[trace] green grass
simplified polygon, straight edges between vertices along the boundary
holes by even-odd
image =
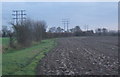
[[[1,41],[2,40],[1,42],[0,40],[0,45],[1,44],[4,46],[8,46],[9,44],[9,38],[5,37],[7,38],[0,38]]]
[[[0,51],[0,77],[2,74],[2,54]],[[0,50],[1,51],[1,48]]]
[[[2,43],[2,38],[0,36],[0,46]]]
[[[2,51],[1,53],[2,49],[1,47],[2,45],[2,38],[0,36],[0,77],[2,74],[2,68],[1,70],[2,66]]]
[[[46,53],[49,51],[56,45],[55,40],[56,39],[50,39],[48,40],[43,40],[40,44],[32,46],[33,47],[23,49],[21,50],[15,51],[17,52],[7,53],[2,55],[3,57],[3,62],[2,64],[3,70],[2,74],[5,75],[34,75],[36,74],[35,70],[36,72],[36,67],[40,59],[44,57],[45,56],[45,52]]]

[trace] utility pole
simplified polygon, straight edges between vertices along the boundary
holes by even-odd
[[[25,15],[25,10],[20,10],[21,12],[21,23],[25,20],[23,19],[27,19],[25,17],[26,13]]]
[[[85,25],[85,30],[88,31],[89,27],[88,25]]]
[[[63,18],[62,22],[64,26],[64,33],[65,31],[65,22]]]
[[[18,10],[13,10],[13,14],[12,15],[14,16],[13,19],[15,22],[14,22],[17,26],[18,22],[19,17],[18,19],[18,17],[19,13],[18,15]]]
[[[13,15],[13,19],[15,24],[18,25],[18,24],[20,20],[22,25],[22,23],[26,18],[25,17],[26,13],[25,15],[25,10],[13,10],[13,14],[11,15]]]
[[[66,31],[66,27],[67,27],[67,31],[68,33],[69,25],[69,20],[67,19],[62,19],[62,22],[64,26],[64,33]]]
[[[87,29],[88,32],[88,25],[86,25]]]
[[[66,23],[67,27],[67,33],[69,30],[69,25],[68,27],[69,21],[67,19]]]

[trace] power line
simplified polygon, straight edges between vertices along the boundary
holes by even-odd
[[[21,24],[22,24],[22,23],[26,18],[25,19],[26,13],[25,15],[25,10],[13,10],[13,14],[11,15],[13,15],[13,19],[15,24],[18,24],[20,20]]]
[[[67,33],[69,29],[69,28],[68,24],[69,26],[69,21],[66,21],[67,29]]]
[[[88,31],[89,27],[89,25],[85,25],[85,30]]]
[[[69,29],[69,19],[62,19],[62,22],[64,26],[64,33],[66,30],[67,27],[67,33]]]
[[[25,18],[26,13],[25,15],[25,10],[21,10],[21,22],[25,21],[23,20],[27,18]]]
[[[66,24],[64,19],[62,19],[62,22],[64,26],[64,33],[66,28],[65,25]]]
[[[19,20],[18,15],[18,10],[13,10],[14,13],[12,15],[14,16],[13,20],[15,20],[15,23],[18,24],[18,18]]]

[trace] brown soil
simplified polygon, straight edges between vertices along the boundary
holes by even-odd
[[[75,37],[65,38],[61,38],[57,40],[58,44],[59,45],[50,52],[42,59],[38,65],[37,70],[37,74],[40,75],[117,75],[118,73],[118,42],[117,37],[112,37],[108,36],[102,37],[94,37],[90,36],[92,37]]]

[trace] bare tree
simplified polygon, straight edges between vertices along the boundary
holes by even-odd
[[[103,35],[106,35],[108,31],[106,28],[103,28],[102,31]]]
[[[2,26],[2,37],[8,37],[8,27],[6,26]]]
[[[76,29],[72,28],[71,27],[70,32],[74,33],[76,31],[74,30]]]
[[[22,23],[15,24],[11,23],[13,25],[14,33],[15,31],[15,36],[17,40],[17,43],[21,45],[22,46],[27,46],[31,45],[33,41],[38,41],[36,42],[43,40],[41,39],[45,38],[46,33],[45,35],[46,31],[46,23],[43,21],[35,21],[30,19],[26,19],[28,20],[22,21]]]
[[[57,32],[56,31],[56,27],[51,27],[48,32],[53,33]]]
[[[15,48],[14,41],[14,31],[13,33],[10,29],[8,32],[9,38],[10,42],[9,40],[9,45],[11,48]]]
[[[59,33],[63,32],[65,30],[60,27],[57,27],[56,32]]]
[[[75,26],[74,30],[75,32],[79,32],[82,31],[79,26]]]
[[[32,25],[31,20],[28,20],[24,21],[21,25],[20,23],[18,24],[10,23],[14,26],[13,27],[15,34],[15,36],[17,40],[18,44],[22,45],[23,46],[27,46],[31,44],[31,40],[33,40],[31,38],[32,34],[31,36],[32,32],[32,27],[31,29]]]
[[[102,31],[102,30],[103,29],[99,28],[97,29],[96,30],[96,34],[101,35]]]
[[[43,21],[38,21],[34,23],[34,31],[35,41],[41,41],[44,37],[45,39],[46,31],[46,23]]]
[[[82,31],[79,26],[75,26],[74,30],[74,34],[75,36],[79,36],[82,35]]]

